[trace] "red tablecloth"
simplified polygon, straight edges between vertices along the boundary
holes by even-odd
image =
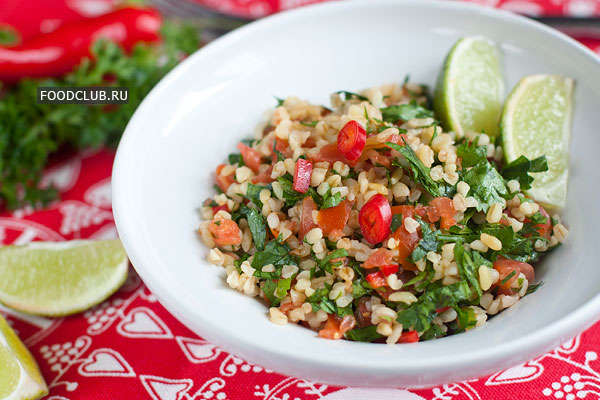
[[[129,280],[117,294],[99,306],[80,315],[58,319],[50,319],[20,315],[4,308],[0,309],[36,357],[50,388],[48,399],[59,400],[99,399],[124,400],[140,399],[171,400],[229,399],[280,400],[408,400],[567,399],[600,399],[600,323],[554,350],[528,362],[483,378],[422,390],[360,389],[329,386],[279,374],[248,363],[203,340],[181,324],[163,308],[132,271]],[[54,184],[62,193],[61,200],[44,210],[23,209],[11,214],[0,214],[0,241],[4,243],[26,243],[33,240],[67,240],[81,238],[114,238],[116,234],[111,208],[111,185],[109,181],[114,152],[103,150],[75,155],[52,166],[45,174],[45,180]],[[589,0],[508,1],[478,0],[483,3],[521,9],[578,10],[600,10],[600,2]],[[66,1],[66,10],[72,11],[72,4],[86,2],[87,11],[102,7],[103,0]],[[600,41],[589,37],[586,42],[600,51]],[[31,32],[40,27],[28,26]],[[46,0],[50,3],[64,0]],[[0,5],[0,22],[3,15]]]

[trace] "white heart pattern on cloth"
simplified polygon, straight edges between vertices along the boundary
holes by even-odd
[[[182,399],[184,394],[193,386],[193,381],[189,379],[174,380],[161,377],[146,375],[140,375],[140,379],[144,387],[150,395],[153,400],[178,400]]]
[[[133,338],[171,339],[173,336],[166,324],[151,310],[145,307],[139,307],[132,310],[129,314],[117,327],[118,333],[126,337]]]
[[[111,180],[112,179],[108,178],[103,180],[96,183],[89,188],[87,190],[84,195],[84,200],[89,203],[97,207],[104,208],[111,208],[112,204],[112,193]]]
[[[215,360],[221,354],[221,350],[216,346],[201,339],[196,339],[184,337],[176,337],[176,341],[188,360],[193,363],[206,363]]]
[[[56,167],[51,168],[47,170],[42,178],[41,185],[46,186],[52,185],[59,190],[64,192],[72,188],[77,181],[81,170],[81,161],[78,157],[72,160]]]
[[[393,389],[365,388],[347,388],[331,393],[323,397],[323,400],[364,400],[368,399],[387,400],[425,400],[423,397],[405,390]]]
[[[534,360],[526,363],[515,366],[505,370],[500,371],[489,377],[485,384],[487,386],[507,384],[522,382],[527,382],[535,379],[543,373],[544,367]]]
[[[122,356],[117,352],[111,349],[105,348],[98,349],[91,353],[87,360],[79,366],[78,371],[80,375],[88,377],[135,377],[136,375],[132,368]]]

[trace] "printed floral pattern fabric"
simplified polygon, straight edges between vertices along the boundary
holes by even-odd
[[[0,306],[0,310],[37,359],[50,390],[49,400],[132,399],[173,400],[247,400],[472,400],[505,399],[533,400],[548,399],[600,399],[600,322],[552,351],[526,363],[477,379],[421,390],[344,388],[288,377],[249,363],[198,337],[167,312],[131,269],[130,277],[119,292],[100,305],[82,314],[66,318],[50,319],[19,314]],[[24,209],[0,215],[0,242],[7,244],[23,244],[35,240],[58,241],[83,238],[104,239],[117,237],[111,209],[111,190],[110,175],[114,152],[104,150],[82,153],[58,162],[47,170],[43,181],[54,184],[62,193],[61,200],[42,210]],[[474,0],[481,4],[529,14],[560,14],[581,16],[600,15],[600,0]],[[253,15],[261,15],[315,1],[299,0],[224,0],[211,2],[220,6],[254,8]],[[108,0],[47,0],[48,4],[64,4],[65,13],[93,14],[105,11]],[[0,16],[20,15],[12,12],[21,0],[7,0],[0,8]],[[600,38],[583,36],[578,39],[600,54]],[[35,32],[45,27],[29,26],[24,31]],[[211,0],[193,0],[209,4]]]

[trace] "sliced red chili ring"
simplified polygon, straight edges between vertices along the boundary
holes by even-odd
[[[366,131],[358,122],[351,120],[342,127],[338,134],[337,141],[337,149],[350,161],[354,161],[359,159],[362,153],[366,143]]]
[[[359,213],[359,222],[363,236],[369,243],[374,244],[380,243],[390,235],[390,229],[392,217],[391,207],[386,197],[380,194],[377,194],[373,196],[364,204]]]

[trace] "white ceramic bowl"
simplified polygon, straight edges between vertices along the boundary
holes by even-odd
[[[234,353],[276,371],[317,381],[356,386],[419,386],[439,384],[483,375],[525,361],[547,350],[589,326],[600,314],[600,274],[596,254],[600,213],[598,153],[600,146],[598,100],[600,96],[600,62],[593,54],[569,38],[535,22],[503,12],[452,2],[378,0],[362,2],[340,2],[304,8],[254,22],[208,45],[177,67],[148,95],[131,120],[118,149],[113,176],[113,204],[119,233],[133,264],[143,279],[168,310],[200,335]],[[226,287],[223,269],[205,262],[207,250],[194,234],[199,222],[196,210],[205,198],[213,194],[213,171],[241,138],[248,137],[266,109],[275,106],[274,96],[296,95],[315,102],[328,103],[328,94],[339,89],[355,90],[388,82],[401,81],[407,73],[414,82],[433,83],[445,55],[457,38],[468,35],[485,35],[500,43],[503,50],[507,82],[510,89],[525,74],[556,73],[576,78],[576,87],[569,199],[564,218],[571,231],[568,242],[537,266],[536,276],[546,284],[511,309],[492,319],[485,327],[450,337],[414,344],[391,346],[319,339],[312,331],[294,325],[276,326],[267,321],[265,306]]]

